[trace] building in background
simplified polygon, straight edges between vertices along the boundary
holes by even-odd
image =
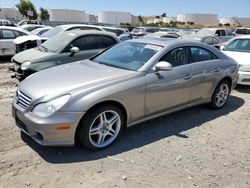
[[[211,25],[218,25],[218,15],[214,14],[195,14],[189,13],[187,14],[178,14],[177,17],[177,21],[180,22],[185,22],[185,23],[189,22],[193,22],[194,24]]]
[[[81,23],[85,22],[85,11],[79,10],[61,9],[49,9],[50,19],[51,22],[64,22]]]
[[[22,16],[17,9],[14,8],[9,6],[0,6],[0,19],[13,20],[13,21],[22,20],[23,18]]]
[[[163,23],[177,22],[175,21],[177,21],[177,17],[163,17]]]
[[[98,22],[101,23],[111,24],[116,25],[120,25],[120,23],[127,23],[131,24],[132,22],[132,17],[131,13],[127,12],[111,11],[101,11],[103,12],[99,12],[98,18]]]
[[[227,24],[228,24],[236,26],[250,26],[250,18],[242,18],[233,17],[229,18],[221,18],[219,21],[219,23],[224,24],[222,25]]]

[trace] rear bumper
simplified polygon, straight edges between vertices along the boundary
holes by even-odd
[[[84,113],[78,112],[57,112],[46,118],[42,118],[35,115],[31,112],[27,112],[24,110],[13,101],[12,110],[12,115],[15,119],[16,125],[21,131],[28,135],[34,140],[41,145],[46,146],[70,146],[74,145],[75,141],[75,132],[79,122]],[[59,130],[58,127],[62,125],[67,125],[71,127],[68,129],[63,129]]]
[[[250,85],[250,72],[247,72],[239,71],[239,77],[237,83],[237,84],[246,85]]]

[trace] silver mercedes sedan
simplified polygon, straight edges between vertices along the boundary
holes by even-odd
[[[230,92],[235,86],[238,76],[237,63],[213,47],[201,43],[176,39],[140,39],[123,42],[104,51],[89,59],[47,69],[30,76],[23,81],[18,88],[13,101],[13,115],[19,128],[25,133],[31,136],[34,140],[42,145],[51,146],[73,145],[75,142],[79,142],[85,147],[93,150],[97,150],[105,148],[112,144],[118,137],[123,129],[138,123],[189,107],[205,103],[209,103],[212,108],[217,109],[222,108],[226,103]]]

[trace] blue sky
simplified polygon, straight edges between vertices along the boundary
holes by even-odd
[[[100,11],[110,10],[117,11],[128,11],[135,15],[141,15],[145,16],[150,15],[159,15],[165,12],[169,16],[175,16],[179,13],[213,13],[218,14],[220,18],[223,17],[250,17],[250,0],[211,0],[207,1],[197,0],[31,0],[36,7],[37,8],[41,7],[48,8],[64,8],[73,9],[84,10],[88,13],[96,14]],[[13,6],[19,2],[19,0],[0,0],[0,5],[4,5]]]

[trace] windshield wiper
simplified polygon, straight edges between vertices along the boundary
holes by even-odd
[[[97,63],[108,66],[117,68],[126,70],[130,70],[129,69],[115,65],[107,63],[101,62],[98,61]]]
[[[45,52],[48,52],[48,48],[47,48],[42,45],[39,46],[42,47]]]

